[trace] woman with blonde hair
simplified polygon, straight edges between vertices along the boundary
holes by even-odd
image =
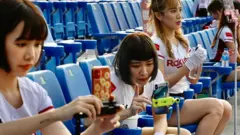
[[[159,68],[162,72],[166,81],[168,81],[170,88],[170,96],[184,96],[183,92],[189,89],[189,82],[197,82],[199,78],[193,79],[189,78],[189,72],[195,69],[201,65],[206,58],[206,50],[200,46],[194,51],[195,52],[190,53],[190,49],[188,41],[184,37],[181,31],[182,12],[182,8],[180,0],[152,0],[150,8],[150,15],[151,19],[154,24],[156,30],[156,34],[152,38],[155,44],[157,50],[159,63]],[[227,123],[230,118],[232,109],[230,104],[226,101],[213,98],[206,98],[200,99],[186,100],[180,112],[181,116],[181,125],[194,124],[195,122],[198,126],[196,133],[198,135],[220,135]],[[177,126],[176,116],[176,112],[174,112],[170,120],[167,121],[170,126]]]

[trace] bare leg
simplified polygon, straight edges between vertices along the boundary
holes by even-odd
[[[203,99],[199,99],[187,100],[184,102],[184,105],[180,112],[181,116],[180,117],[181,121],[181,125],[184,125],[198,123],[198,127],[196,133],[196,135],[212,135],[217,131],[217,127],[224,127],[223,125],[227,124],[225,123],[220,123],[224,113],[224,107],[223,103],[219,100],[214,98],[207,98]],[[177,125],[176,112],[174,112],[168,123],[171,126],[175,126]]]
[[[227,77],[225,81],[228,82],[233,82],[235,79],[235,71],[236,70],[232,71],[230,75]],[[240,67],[237,67],[237,74],[238,72],[237,76],[237,80],[240,80]]]
[[[142,135],[154,135],[154,128],[152,127],[146,127],[142,128]],[[166,135],[177,135],[177,128],[175,127],[169,127],[168,126]],[[188,130],[181,128],[180,131],[181,135],[191,135],[191,134]]]
[[[232,114],[232,108],[231,104],[228,103],[230,102],[223,100],[221,100],[224,106],[224,113],[222,118],[218,125],[216,131],[215,129],[214,135],[220,135],[224,129],[228,122]]]

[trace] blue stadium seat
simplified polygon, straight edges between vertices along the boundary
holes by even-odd
[[[77,2],[73,1],[68,1],[66,4],[66,9],[63,14],[63,23],[65,27],[66,40],[67,39],[75,39],[76,36],[77,38],[76,33],[76,29],[75,24],[76,26],[75,21],[76,23],[75,18],[75,13],[77,10],[77,6],[78,6]]]
[[[194,16],[192,10],[193,4],[194,4],[192,0],[186,0],[187,5],[191,12],[192,12],[193,18],[195,15]]]
[[[195,32],[194,25],[193,24],[193,20],[191,19],[184,19],[186,27],[187,27],[187,33],[186,34],[190,33]]]
[[[102,65],[107,66],[108,66],[112,67],[114,58],[115,56],[112,54],[106,54],[108,55],[104,55],[98,56],[98,60],[100,61]]]
[[[46,53],[45,52],[46,56],[46,60],[44,64],[43,64],[41,69],[45,70],[47,69],[53,72],[55,72],[56,66],[60,65],[60,60],[64,55],[64,47],[62,46],[56,46],[48,45],[44,44],[44,49]]]
[[[104,17],[103,17],[104,15],[100,6],[98,3],[88,3],[87,5],[87,9],[92,29],[92,33],[91,36],[93,36],[98,42],[97,46],[98,50],[98,53],[101,55],[107,52],[111,52],[112,48],[119,44],[115,42],[110,41],[112,40],[111,39],[117,40],[116,39],[120,40],[124,38],[127,34],[125,33],[111,33],[109,29],[106,21]]]
[[[187,18],[192,18],[193,16],[193,15],[188,5],[186,0],[182,0],[181,3],[182,1],[182,8],[185,13]]]
[[[62,1],[54,1],[53,4],[53,10],[51,12],[51,21],[52,25],[51,23],[52,28],[51,31],[52,29],[53,38],[58,41],[63,40],[61,39],[65,39],[66,36],[64,30],[63,18],[63,14],[65,10],[66,6],[66,2]]]
[[[197,45],[194,38],[192,34],[186,34],[185,36],[188,40],[191,48],[196,47],[197,47]]]
[[[82,4],[82,2],[81,1],[77,1],[77,10],[76,10],[74,15],[75,15],[76,32],[77,38],[84,38],[86,36],[87,32],[86,27],[87,29],[87,23],[86,23],[87,21],[86,10]]]
[[[111,2],[110,5],[111,3],[112,8],[117,19],[117,20],[120,30],[125,31],[129,29],[130,29],[128,25],[127,21],[125,17],[121,7],[119,3],[115,2]]]
[[[193,36],[197,44],[201,44],[207,51],[208,61],[210,59],[212,52],[211,47],[209,50],[209,45],[206,45],[204,41],[202,39],[199,32],[194,32],[196,33],[192,33]],[[208,37],[207,40],[205,41],[208,41]]]
[[[214,36],[217,34],[217,30],[219,29],[215,28],[212,28],[214,29],[211,29]]]
[[[93,59],[89,59],[80,61],[79,64],[79,65],[84,73],[86,79],[89,87],[90,91],[92,91],[92,77],[91,79],[92,72],[92,68],[95,66],[100,66],[102,65],[101,62],[94,58]]]
[[[44,49],[42,52],[42,56],[41,56],[39,65],[36,66],[38,67],[34,67],[28,72],[32,72],[41,70],[42,65],[45,63],[46,59],[46,55]]]
[[[83,72],[80,67],[76,64],[64,64],[66,65],[61,65],[56,68],[56,75],[61,86],[65,98],[67,103],[71,102],[73,100],[79,96],[83,96],[90,95],[90,91],[86,80]],[[79,83],[80,82],[82,83]]]
[[[53,7],[53,3],[49,1],[37,1],[37,5],[41,8],[41,10],[43,13],[45,19],[49,27],[51,27],[51,11]]]
[[[64,98],[64,94],[63,96],[62,90],[58,81],[55,75],[50,71],[46,70],[41,70],[43,71],[39,71],[28,73],[27,77],[28,77],[35,82],[36,82],[42,86],[43,88],[47,90],[49,96],[52,100],[54,107],[57,108],[64,106],[66,103],[65,99]],[[71,120],[64,122],[65,125],[73,135],[74,131],[73,125]]]
[[[64,54],[64,47],[62,46],[58,46],[54,41],[52,37],[52,35],[48,27],[48,36],[44,43],[44,49],[43,47],[45,56],[43,60],[42,62],[41,60],[41,69],[43,70],[47,69],[53,72],[55,72],[55,67],[59,65],[60,65],[60,60],[62,56],[63,58]],[[40,8],[38,7],[37,7],[39,11],[43,14]]]
[[[126,2],[120,2],[120,7],[121,5],[122,10],[127,21],[128,25],[130,29],[134,29],[138,27],[138,26],[132,11],[128,3]]]
[[[112,8],[110,4],[111,3],[100,3],[99,5],[101,6],[103,13],[107,23],[108,27],[110,31],[110,32],[114,32],[121,31],[118,25],[118,23],[115,16]]]
[[[131,8],[134,15],[136,21],[138,25],[138,27],[139,27],[143,26],[142,19],[141,11],[138,6],[137,2],[130,2],[129,4]]]
[[[72,40],[64,40],[60,41],[57,43],[54,41],[51,33],[49,27],[48,29],[48,36],[44,43],[44,49],[48,49],[46,51],[46,57],[48,57],[48,62],[49,63],[51,63],[50,66],[44,67],[44,64],[42,69],[48,69],[54,72],[56,66],[61,65],[59,64],[72,63],[76,63],[78,55],[77,54],[81,51],[82,47],[82,44],[79,42],[75,42]],[[49,57],[56,57],[55,60],[49,60],[50,59]],[[60,52],[62,51],[62,48],[64,48],[64,52]],[[38,8],[40,11],[40,12],[42,11]],[[56,50],[53,49],[55,48]],[[45,60],[44,62],[46,62]],[[52,50],[49,50],[50,49]]]
[[[142,135],[142,129],[141,128],[133,129],[127,129],[121,128],[117,128],[113,130],[113,134],[116,135]]]
[[[61,58],[61,64],[74,63],[78,62],[77,61],[78,56],[80,55],[77,55],[81,52],[82,48],[82,43],[80,42],[75,42],[72,40],[68,41],[68,40],[65,41],[61,41],[57,44],[65,47],[64,48],[65,53],[64,57]]]
[[[211,43],[211,45],[214,39],[215,35],[214,36],[211,30],[212,29],[207,29],[206,32],[207,36],[208,34],[209,42]]]
[[[212,53],[211,42],[210,43],[209,38],[206,32],[207,31],[200,31],[199,34],[203,42],[204,46],[204,49],[205,47],[209,56],[210,57]]]

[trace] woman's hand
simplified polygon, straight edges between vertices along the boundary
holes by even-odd
[[[120,121],[120,117],[118,113],[116,113],[116,114],[104,116],[97,117],[95,121],[90,125],[91,126],[87,128],[81,135],[93,135],[91,134],[98,135],[102,135],[102,134],[112,130],[115,128],[116,128],[120,126],[119,119]],[[116,111],[119,112],[123,110],[124,110],[124,106],[122,105],[121,105],[119,110]]]
[[[136,84],[134,88],[135,90],[135,95],[132,102],[130,109],[129,107],[130,113],[132,116],[137,114],[142,111],[145,111],[146,109],[146,104],[152,104],[150,100],[147,98],[141,95],[140,97],[139,94],[139,86],[137,85]]]
[[[192,84],[196,84],[198,81],[201,75],[202,71],[202,66],[197,66],[199,67],[195,68],[186,75],[187,80]]]
[[[120,117],[118,114],[113,114],[115,115],[105,116],[104,118],[100,118],[96,120],[95,121],[91,126],[93,126],[95,130],[95,132],[101,133],[102,134],[112,130],[115,128],[119,127],[120,125],[119,121]]]
[[[190,71],[199,66],[203,64],[203,63],[206,59],[207,58],[207,54],[206,49],[205,49],[200,45],[198,45],[198,49],[193,52],[192,54],[188,59],[185,64],[186,66],[189,70]]]
[[[79,113],[83,113],[87,115],[88,117],[89,118],[95,120],[97,115],[101,113],[101,107],[103,106],[101,100],[96,97],[92,95],[88,95],[90,96],[81,96],[76,99],[68,104],[60,108],[55,110],[55,119],[58,120],[63,121],[68,120],[72,118],[74,114]]]

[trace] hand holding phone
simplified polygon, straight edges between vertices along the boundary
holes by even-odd
[[[112,97],[111,94],[111,85],[110,72],[110,68],[107,66],[94,66],[92,69],[92,94],[94,95],[102,101],[103,105],[103,106],[101,109],[101,113],[98,115],[96,116],[100,117],[115,114],[120,109],[120,105],[115,103],[113,95]],[[85,114],[81,114],[81,113],[75,115],[75,118],[87,118],[87,115]]]
[[[110,68],[107,66],[94,66],[92,70],[92,94],[94,95],[104,102],[105,101],[113,101],[113,100],[111,96],[111,87],[110,72]]]

